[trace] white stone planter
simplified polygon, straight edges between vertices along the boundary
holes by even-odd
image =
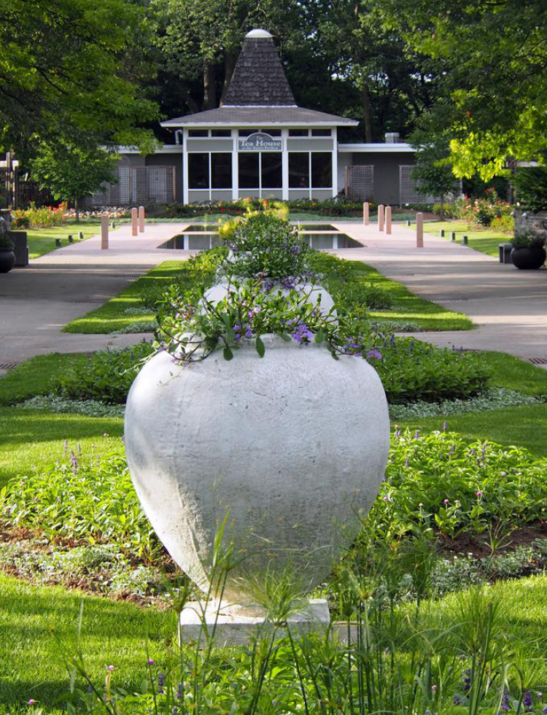
[[[317,284],[300,283],[295,286],[296,291],[307,296],[306,302],[319,307],[324,314],[328,314],[332,309],[332,316],[335,318],[337,314],[334,308],[334,302],[332,297],[326,289]],[[227,297],[229,282],[223,281],[214,285],[205,292],[205,298],[212,303],[215,304]],[[271,293],[274,295],[280,291],[285,297],[290,294],[290,289],[283,288],[279,286],[272,289]]]
[[[172,557],[201,589],[208,590],[215,534],[227,514],[223,545],[234,544],[234,558],[245,558],[230,575],[225,597],[242,605],[248,600],[239,577],[293,565],[308,589],[322,582],[359,530],[358,513],[365,514],[375,498],[384,475],[389,446],[389,419],[385,393],[375,370],[362,359],[343,356],[337,362],[323,345],[303,347],[266,335],[266,355],[261,359],[251,345],[238,351],[232,361],[225,361],[219,351],[201,362],[180,366],[166,353],[157,354],[140,372],[128,396],[125,424],[125,443],[132,479],[148,518]]]

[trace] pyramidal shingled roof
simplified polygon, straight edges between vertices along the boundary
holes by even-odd
[[[271,34],[264,30],[253,30],[246,35],[243,46],[235,67],[223,105],[225,107],[233,106],[237,107],[248,106],[296,106],[295,100]]]

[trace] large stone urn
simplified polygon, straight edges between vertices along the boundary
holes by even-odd
[[[143,367],[129,392],[125,422],[125,440],[128,462],[134,485],[151,524],[175,561],[203,592],[210,587],[215,538],[224,522],[223,549],[232,548],[233,569],[228,576],[223,600],[244,605],[250,601],[246,586],[248,577],[255,579],[267,571],[291,569],[304,589],[311,589],[328,577],[333,565],[353,541],[360,527],[360,519],[372,505],[384,475],[389,446],[389,419],[385,393],[376,371],[362,358],[343,356],[336,361],[322,345],[302,346],[265,335],[266,355],[261,359],[252,345],[242,346],[228,362],[219,350],[201,362],[180,365],[166,352],[158,354]]]

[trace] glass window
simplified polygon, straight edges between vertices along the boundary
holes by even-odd
[[[263,152],[261,155],[261,168],[262,188],[275,189],[282,188],[282,152]]]
[[[231,137],[231,130],[227,129],[229,130],[212,130],[211,132],[211,136],[214,137]]]
[[[239,155],[239,187],[242,189],[259,188],[259,154],[256,152],[241,152]]]
[[[332,188],[332,156],[330,152],[312,152],[312,187],[317,188]]]
[[[309,130],[307,129],[290,129],[289,132],[289,137],[299,137],[308,136],[309,134]]]
[[[240,129],[238,133],[240,137],[245,137],[249,136],[254,133],[258,132],[258,129]]]
[[[330,129],[312,129],[312,136],[317,137],[324,137],[331,136],[332,134],[332,130]]]
[[[189,189],[209,189],[209,153],[188,153],[188,160],[189,184]]]
[[[281,130],[279,129],[271,129],[267,128],[265,129],[259,130],[273,137],[276,136],[281,136]]]
[[[289,188],[307,188],[310,186],[309,167],[309,153],[303,153],[289,152]]]
[[[209,135],[209,131],[207,130],[198,130],[193,129],[189,130],[188,135],[190,137],[208,137]]]
[[[211,160],[212,189],[228,189],[232,188],[232,157],[231,153],[211,153]]]

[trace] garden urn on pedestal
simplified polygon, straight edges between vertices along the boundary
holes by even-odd
[[[247,584],[268,574],[290,570],[298,577],[300,587],[307,591],[322,583],[359,531],[361,520],[372,505],[383,478],[389,450],[389,419],[385,393],[376,371],[363,358],[347,356],[334,359],[326,347],[314,343],[305,347],[276,336],[264,336],[265,354],[261,359],[252,344],[242,346],[228,362],[218,350],[201,362],[178,364],[168,352],[159,353],[144,366],[129,392],[125,422],[125,442],[129,467],[137,493],[154,529],[174,560],[203,592],[210,590],[216,536],[224,523],[222,542],[225,549],[230,545],[233,565],[221,594],[212,594],[244,616],[254,611]]]

